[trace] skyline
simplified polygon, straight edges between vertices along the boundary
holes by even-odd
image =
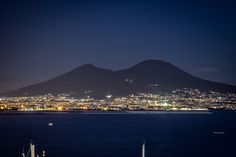
[[[146,59],[159,59],[164,60],[173,64],[195,76],[205,79],[213,81],[236,85],[235,55],[236,49],[236,20],[235,2],[226,1],[222,2],[218,1],[204,1],[190,2],[178,1],[178,3],[173,0],[167,1],[105,1],[49,1],[31,2],[23,1],[19,2],[14,1],[3,2],[2,16],[3,24],[0,32],[4,35],[0,36],[1,44],[0,93],[10,91],[25,86],[47,80],[71,70],[82,64],[91,63],[99,67],[116,70],[123,69]]]

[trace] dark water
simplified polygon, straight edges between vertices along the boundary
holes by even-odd
[[[41,152],[45,148],[47,157],[141,157],[141,146],[144,138],[146,142],[146,157],[232,157],[236,157],[236,112],[218,112],[211,114],[131,114],[77,114],[55,115],[0,115],[0,157],[19,157],[23,146],[28,148],[28,144],[32,138],[36,145],[36,150]],[[218,135],[211,133],[215,131],[224,131],[225,135]],[[49,122],[55,123],[52,127],[47,126]]]

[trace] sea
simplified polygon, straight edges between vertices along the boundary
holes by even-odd
[[[46,152],[46,157],[142,157],[142,145],[145,141],[145,157],[236,157],[236,111],[217,111],[215,112],[201,112],[197,113],[185,112],[178,112],[172,113],[168,112],[146,113],[88,113],[56,113],[52,114],[48,113],[42,114],[0,114],[0,157],[20,157],[23,150],[27,153],[31,141],[35,144],[36,152],[41,157],[44,149]],[[49,126],[50,122],[54,125]]]

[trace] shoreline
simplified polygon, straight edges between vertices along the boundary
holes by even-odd
[[[91,110],[87,111],[81,110],[77,111],[0,111],[0,116],[3,115],[59,115],[78,114],[137,114],[141,115],[146,114],[211,114],[215,112],[236,112],[235,110],[216,110],[218,111],[212,110],[181,110],[171,111],[167,110],[153,111],[107,111]]]

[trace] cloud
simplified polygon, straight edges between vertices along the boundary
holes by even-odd
[[[213,67],[202,67],[204,68],[199,68],[195,70],[198,72],[218,72],[221,70],[219,68]]]

